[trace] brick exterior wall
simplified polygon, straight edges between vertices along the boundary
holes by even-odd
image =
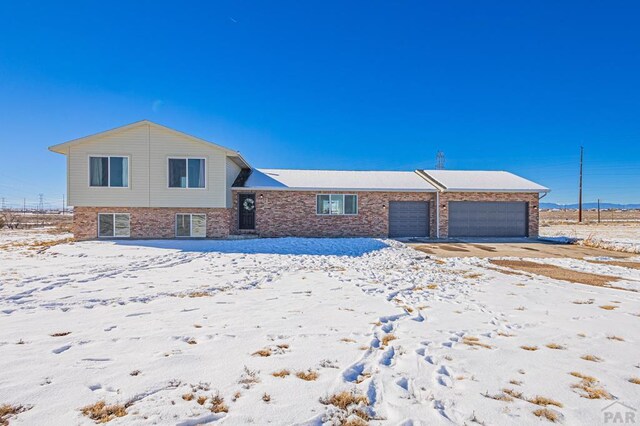
[[[436,193],[404,192],[347,192],[358,195],[358,215],[316,215],[316,194],[331,194],[331,191],[251,191],[233,190],[233,208],[136,208],[114,207],[75,207],[74,212],[73,232],[77,240],[97,239],[98,213],[130,213],[130,238],[175,238],[175,218],[177,213],[205,213],[207,217],[207,238],[225,238],[232,234],[253,233],[265,237],[296,236],[322,237],[359,236],[388,237],[389,201],[430,201],[430,237],[436,238]],[[448,238],[448,201],[523,201],[529,203],[529,237],[538,237],[539,225],[539,201],[537,193],[490,193],[470,192],[440,193],[440,238]],[[243,192],[254,193],[256,197],[256,231],[242,231],[238,229],[238,194]]]
[[[448,238],[448,201],[521,201],[528,202],[529,214],[528,224],[529,230],[529,237],[534,238],[538,238],[539,226],[539,193],[494,193],[472,192],[446,192],[440,194],[440,238]]]
[[[79,240],[96,239],[98,235],[98,213],[130,213],[130,238],[156,238],[160,239],[175,238],[176,213],[206,213],[207,238],[228,238],[230,227],[230,209],[224,208],[136,208],[114,207],[74,207],[73,231],[75,238]]]
[[[232,233],[243,233],[238,228],[238,194],[243,192],[256,194],[256,234],[266,237],[293,236],[335,237],[346,236],[363,236],[386,237],[388,233],[388,207],[390,201],[430,201],[430,235],[435,238],[435,193],[355,191],[342,192],[336,191],[250,191],[234,190],[232,217]],[[358,194],[358,215],[316,215],[316,194],[330,194],[332,193]]]

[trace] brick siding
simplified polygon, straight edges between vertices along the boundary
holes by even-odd
[[[539,226],[539,197],[538,193],[494,193],[472,192],[446,192],[440,194],[440,238],[448,238],[448,201],[519,201],[528,202],[529,214],[528,224],[529,230],[529,237],[534,238],[538,238]]]
[[[256,197],[256,234],[266,237],[293,236],[315,236],[328,237],[351,236],[363,236],[386,237],[388,233],[388,210],[390,201],[430,201],[430,233],[435,237],[435,193],[414,192],[338,191],[250,191],[234,190],[232,221],[232,233],[242,233],[238,229],[238,193],[254,193]],[[316,194],[358,194],[358,215],[316,215]]]
[[[136,208],[114,207],[75,207],[74,211],[73,230],[75,238],[79,240],[95,239],[98,235],[98,213],[130,213],[130,238],[175,238],[176,213],[206,213],[207,238],[225,238],[229,236],[230,222],[230,209],[222,208]]]

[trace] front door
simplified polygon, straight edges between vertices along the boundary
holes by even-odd
[[[239,230],[255,230],[255,194],[238,194],[238,198]]]

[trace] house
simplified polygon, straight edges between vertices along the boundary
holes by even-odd
[[[51,151],[66,155],[68,204],[74,207],[74,234],[77,239],[112,238],[224,238],[230,235],[254,234],[267,237],[284,236],[355,236],[448,238],[453,237],[537,237],[539,197],[549,189],[505,171],[416,170],[412,171],[353,171],[258,169],[251,167],[239,152],[145,120],[50,147]]]

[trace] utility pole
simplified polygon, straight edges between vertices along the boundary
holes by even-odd
[[[597,218],[599,225],[601,221],[600,210],[600,199],[598,199],[597,202]]]
[[[444,152],[440,151],[437,151],[436,158],[436,162],[435,169],[438,170],[443,170],[445,167],[445,156]]]
[[[581,145],[580,150],[580,161],[579,184],[579,199],[578,222],[582,224],[582,209],[583,205],[582,201],[583,183],[583,148]]]
[[[23,216],[26,212],[26,198],[23,198]]]
[[[65,194],[62,194],[62,213],[65,214]]]

